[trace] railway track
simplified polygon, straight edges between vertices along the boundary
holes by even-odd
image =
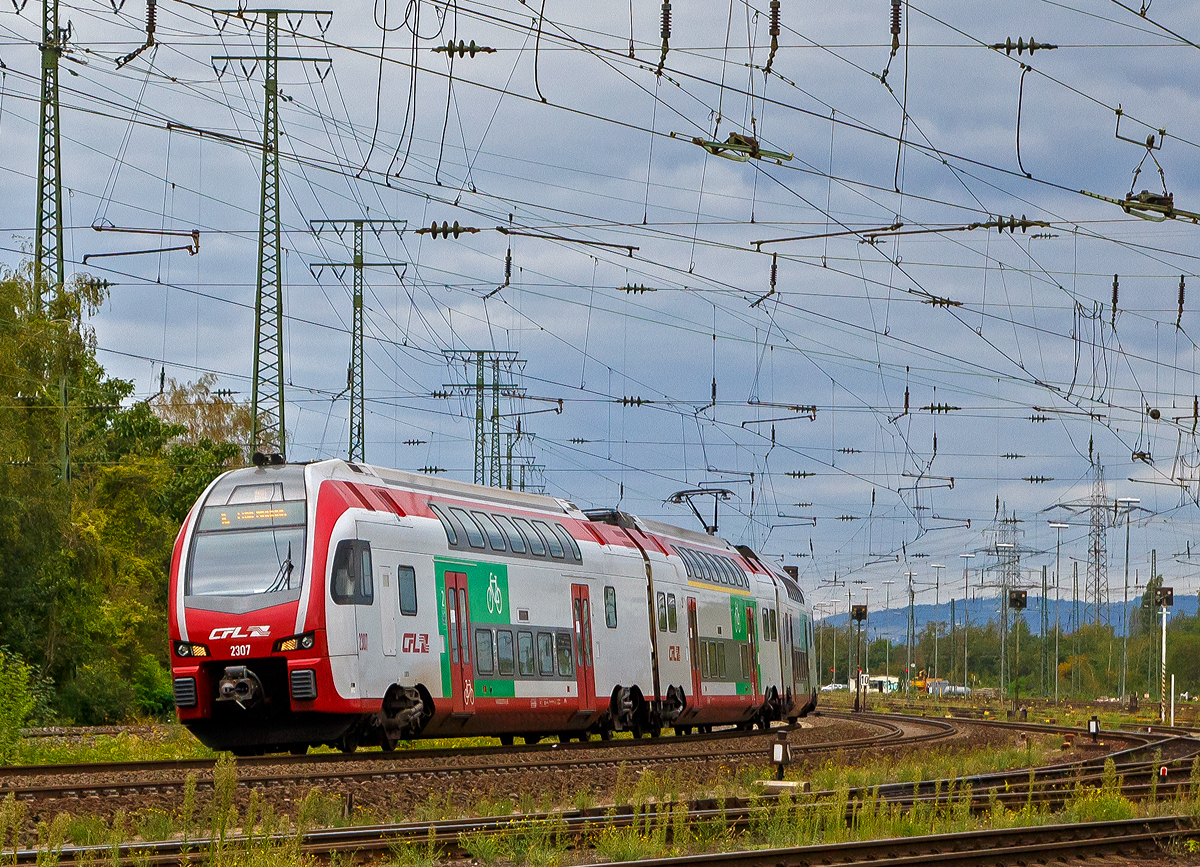
[[[767,759],[766,743],[755,743],[713,751],[711,743],[749,738],[765,741],[768,732],[724,732],[703,736],[575,744],[423,750],[392,753],[239,759],[238,786],[261,789],[289,786],[317,786],[350,783],[393,783],[422,778],[445,778],[469,775],[502,775],[542,770],[586,771],[630,761],[642,766],[714,760]],[[104,763],[77,765],[11,767],[0,770],[0,797],[12,792],[16,798],[31,801],[122,797],[183,792],[189,774],[195,774],[197,791],[212,790],[213,760],[190,760],[177,762]],[[879,731],[874,735],[792,746],[793,755],[871,748],[929,741],[949,736],[957,730],[949,721],[899,718],[858,721]],[[464,764],[462,758],[482,757],[490,760]],[[57,783],[53,777],[70,778]]]

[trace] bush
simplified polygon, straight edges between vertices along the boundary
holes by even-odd
[[[25,661],[15,654],[0,649],[0,762],[8,764],[15,760],[22,729],[38,702],[31,681],[32,669]]]

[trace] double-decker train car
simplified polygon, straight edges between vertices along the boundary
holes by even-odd
[[[817,692],[811,616],[796,580],[749,550],[710,536],[608,510],[585,513],[562,499],[461,483],[337,460],[301,465],[273,463],[228,472],[212,483],[192,509],[176,540],[170,575],[170,633],[175,702],[180,720],[209,747],[247,754],[333,745],[347,751],[372,743],[391,750],[399,739],[477,735],[524,739],[610,737],[615,730],[656,735],[666,726],[681,732],[730,724],[746,727],[803,716],[815,707]]]

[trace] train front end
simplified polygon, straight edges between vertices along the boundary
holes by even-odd
[[[310,743],[336,740],[350,721],[305,710],[314,706],[322,671],[328,673],[323,630],[305,629],[311,552],[310,513],[303,466],[267,466],[231,471],[218,478],[194,506],[177,538],[171,567],[169,629],[175,698],[179,718],[206,746],[246,754],[285,749],[301,750]]]

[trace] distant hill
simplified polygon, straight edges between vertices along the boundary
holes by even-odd
[[[908,612],[906,607],[899,607],[894,603],[888,611],[877,609],[873,598],[867,624],[871,638],[888,636],[894,641],[903,641],[906,633]],[[973,626],[985,624],[990,620],[999,621],[999,597],[986,597],[973,600],[967,605],[969,621]],[[944,623],[947,631],[950,627],[950,602],[946,600],[938,606],[931,604],[914,605],[914,620],[918,634],[924,629],[926,623],[936,618]],[[1172,616],[1196,615],[1200,602],[1196,595],[1184,596],[1175,594]],[[1033,634],[1040,633],[1041,599],[1031,594],[1028,598],[1028,607],[1023,614],[1025,620]],[[1070,630],[1072,601],[1068,598],[1057,603],[1063,632]],[[1109,602],[1109,620],[1120,633],[1122,602]],[[819,619],[815,623],[844,627],[848,618],[844,612],[831,617]],[[1055,616],[1055,601],[1051,597],[1046,608],[1051,632],[1054,628]],[[1132,590],[1129,606],[1131,619],[1141,600],[1141,594],[1133,595]],[[955,603],[955,619],[961,627],[963,620],[963,607],[959,598]],[[1079,603],[1079,616],[1084,616],[1082,599]]]

